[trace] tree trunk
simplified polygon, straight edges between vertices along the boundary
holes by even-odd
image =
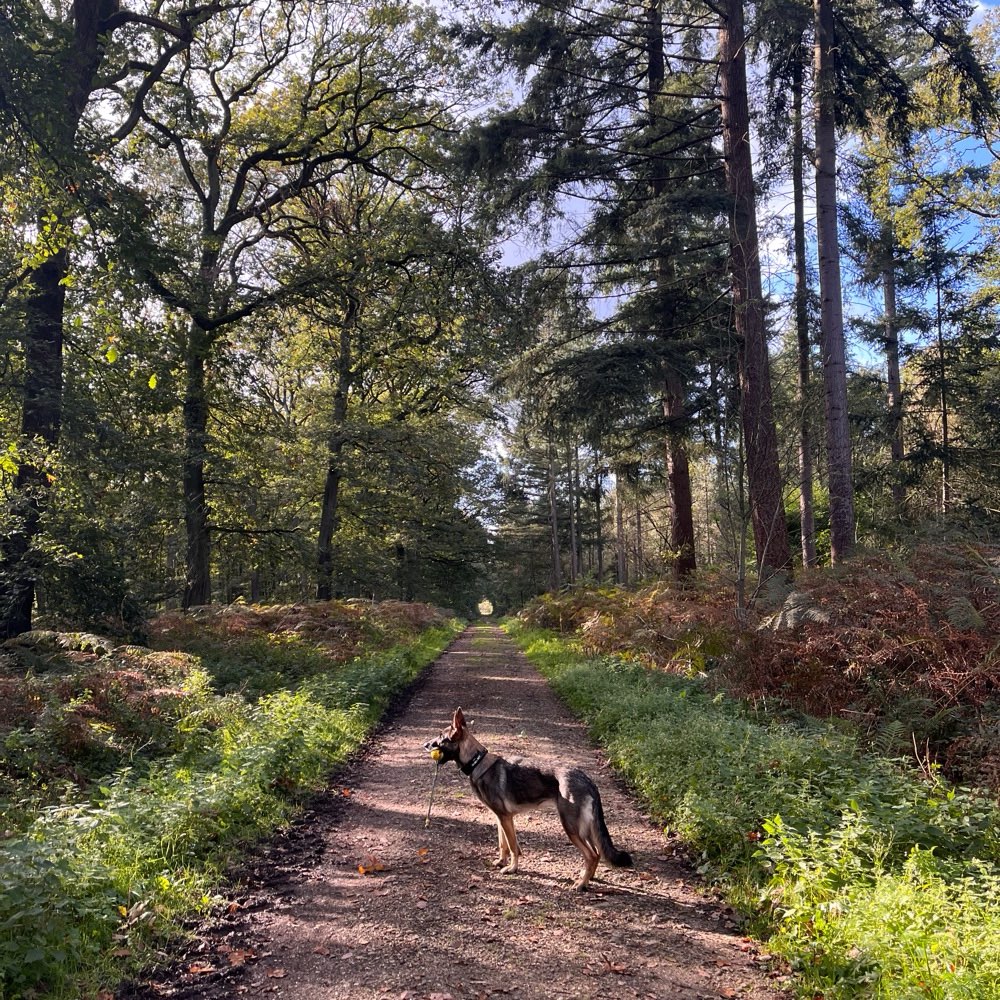
[[[746,448],[748,482],[757,565],[762,578],[791,568],[791,556],[785,523],[764,316],[750,144],[743,11],[742,0],[727,0],[720,30],[722,125],[727,184],[732,200],[730,235],[734,322],[739,348],[742,429]]]
[[[414,574],[412,564],[413,560],[409,551],[404,544],[398,542],[395,548],[396,554],[397,578],[397,591],[400,601],[413,602],[415,597]]]
[[[331,433],[328,445],[328,464],[324,484],[317,544],[317,574],[316,599],[322,601],[327,601],[333,599],[333,539],[338,528],[339,492],[342,477],[341,460],[344,443],[343,435],[339,430]]]
[[[947,388],[947,369],[943,322],[942,281],[940,268],[935,268],[936,318],[936,341],[938,360],[938,390],[942,437],[942,456],[940,512],[946,514],[952,505],[951,463],[949,425],[949,404]]]
[[[673,577],[678,583],[690,576],[696,569],[693,499],[689,463],[686,447],[679,433],[668,432],[666,447],[666,462],[668,485],[671,504],[671,521],[670,544],[674,554]],[[684,401],[676,384],[680,380],[669,376],[664,394],[663,411],[668,423],[684,419]]]
[[[40,459],[34,455],[22,458],[15,481],[11,507],[12,532],[0,541],[0,638],[8,638],[30,629],[37,569],[31,565],[31,551],[49,502],[50,480],[45,464],[50,453],[58,446],[61,429],[63,380],[63,322],[69,255],[65,246],[48,256],[30,275],[32,289],[25,304],[24,359],[21,430],[25,444],[39,448]],[[47,151],[69,162],[80,121],[89,100],[106,48],[100,43],[103,21],[118,8],[115,0],[76,0],[72,6],[73,32],[66,59],[51,58],[51,68],[65,84],[68,102],[51,112],[59,117],[49,123],[48,134],[54,137],[53,147]]]
[[[577,488],[575,481],[575,468],[572,449],[567,441],[567,484],[569,496],[568,512],[569,516],[570,574],[570,582],[575,583],[579,575],[577,510],[576,506]]]
[[[549,443],[548,478],[548,490],[550,521],[551,560],[550,578],[551,590],[558,591],[562,585],[561,555],[559,543],[556,486],[557,477],[555,448]]]
[[[595,470],[595,509],[596,551],[596,578],[599,583],[603,581],[604,573],[604,560],[602,494],[602,473],[598,462],[598,466]]]
[[[893,226],[889,223],[883,236],[885,254],[882,273],[887,381],[887,392],[892,483],[891,488],[894,511],[899,517],[905,504],[905,488],[902,480],[904,452],[902,390],[900,373],[899,340],[896,301],[895,276],[895,237]]]
[[[191,607],[211,603],[211,584],[210,569],[211,547],[208,504],[205,483],[205,467],[207,452],[208,401],[205,374],[207,355],[210,348],[210,337],[192,320],[189,327],[186,357],[186,379],[183,403],[184,449],[182,477],[185,528],[186,532],[186,579],[182,606],[185,610]]]
[[[801,557],[804,567],[817,565],[813,484],[814,478],[811,425],[809,409],[809,388],[811,377],[811,354],[808,323],[808,283],[806,259],[804,172],[805,153],[803,111],[803,54],[800,50],[793,66],[792,94],[793,98],[792,180],[793,184],[795,293],[794,297],[798,368],[797,401],[799,416],[798,462]]]
[[[62,409],[63,361],[62,357],[65,286],[62,282],[67,270],[67,252],[64,248],[47,259],[31,275],[32,290],[26,303],[27,325],[22,393],[21,436],[31,455],[21,459],[15,481],[11,517],[14,530],[2,540],[0,570],[0,637],[8,638],[30,629],[35,592],[35,572],[30,553],[48,503],[50,483],[47,467],[49,457],[59,443]]]
[[[575,547],[577,572],[582,576],[585,572],[584,567],[584,551],[585,545],[583,515],[583,492],[579,445],[574,443],[573,450],[573,492],[574,498],[573,505],[576,525],[575,536]]]
[[[675,555],[673,566],[674,580],[682,581],[696,570],[693,500],[685,435],[688,418],[684,380],[675,364],[664,364],[663,379],[664,393],[662,407],[668,425],[666,447],[668,493],[671,509],[671,547]],[[661,0],[647,0],[646,18],[647,76],[647,104],[652,130],[658,127],[659,109],[665,76],[664,41]],[[661,225],[657,233],[660,251],[656,264],[656,280],[664,328],[670,329],[670,307],[668,302],[672,262],[666,250],[666,236]],[[654,199],[662,198],[666,191],[665,171],[658,170],[654,162],[651,189]]]
[[[840,266],[836,180],[834,27],[832,0],[815,0],[814,78],[815,84],[817,232],[821,303],[821,346],[824,376],[828,477],[830,502],[831,562],[836,563],[849,556],[854,547],[854,506],[851,446],[847,399],[846,361]]]
[[[623,499],[623,476],[621,471],[618,467],[615,471],[615,486],[614,509],[616,536],[616,582],[623,587],[628,584],[628,570],[624,524]]]
[[[640,489],[641,483],[641,476],[639,471],[637,470],[634,482],[633,496],[635,505],[634,512],[635,538],[635,572],[634,577],[637,583],[642,580],[645,574],[645,565],[644,542],[642,524],[642,506]]]
[[[353,330],[359,307],[357,300],[351,299],[348,304],[341,333],[336,373],[336,384],[331,415],[332,425],[328,443],[328,458],[317,543],[317,600],[330,600],[333,596],[333,540],[339,525],[339,492],[342,479],[342,454],[346,443],[345,428],[353,371]]]

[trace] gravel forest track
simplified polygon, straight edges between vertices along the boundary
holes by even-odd
[[[471,998],[658,998],[684,1000],[735,997],[751,1000],[784,997],[787,980],[740,930],[738,916],[705,893],[682,852],[648,819],[588,740],[587,733],[500,629],[485,623],[469,627],[441,656],[358,756],[290,829],[262,845],[237,878],[233,906],[198,928],[192,945],[152,977],[119,990],[119,999],[251,997],[312,1000],[467,1000]],[[492,866],[497,842],[494,818],[473,796],[467,779],[451,764],[440,769],[429,828],[424,825],[434,766],[421,745],[444,727],[459,704],[474,722],[477,738],[501,756],[579,764],[597,780],[613,841],[635,857],[635,869],[600,868],[588,892],[571,891],[581,856],[567,841],[553,809],[520,815],[516,825],[524,854],[518,874],[503,877]]]

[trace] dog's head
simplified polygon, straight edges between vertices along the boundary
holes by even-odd
[[[440,752],[442,761],[459,761],[459,747],[468,727],[461,708],[457,708],[454,712],[451,725],[445,728],[438,737],[427,741],[424,745],[424,749],[432,753],[436,750]]]

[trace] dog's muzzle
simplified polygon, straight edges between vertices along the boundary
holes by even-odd
[[[434,761],[439,764],[445,760],[449,759],[441,745],[441,738],[436,738],[427,741],[423,746],[423,749],[428,752]]]

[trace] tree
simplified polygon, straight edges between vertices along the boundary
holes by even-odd
[[[495,178],[508,203],[526,210],[537,208],[552,222],[561,211],[574,216],[573,240],[553,251],[553,266],[577,268],[596,292],[619,303],[606,321],[596,358],[579,357],[578,369],[601,363],[607,375],[616,351],[621,359],[644,357],[636,374],[652,373],[652,383],[624,376],[660,413],[648,423],[664,437],[673,528],[674,573],[682,579],[695,568],[690,466],[686,452],[691,423],[690,405],[709,343],[717,346],[726,306],[721,285],[724,199],[719,154],[714,145],[719,123],[708,68],[696,52],[686,23],[670,25],[674,38],[665,39],[664,7],[658,0],[641,3],[607,2],[593,8],[571,3],[523,5],[521,21],[468,28],[465,38],[521,76],[524,96],[516,110],[499,114],[470,135],[467,163]],[[615,361],[614,369],[624,375],[626,366]]]
[[[147,208],[145,236],[133,250],[142,276],[167,307],[187,317],[181,349],[185,364],[183,489],[187,571],[184,607],[208,602],[211,597],[211,517],[206,478],[210,450],[211,387],[206,381],[209,366],[230,328],[315,277],[309,270],[296,274],[281,269],[282,248],[295,244],[303,219],[287,209],[307,191],[321,187],[349,169],[359,168],[377,175],[394,168],[405,187],[410,160],[419,164],[419,155],[407,151],[407,136],[451,127],[443,109],[431,99],[429,67],[419,25],[373,6],[322,5],[323,18],[308,0],[275,6],[247,0],[232,6],[195,30],[187,63],[141,96],[130,95],[145,144],[140,155],[159,165],[142,192]],[[172,169],[161,165],[164,150],[173,156]]]
[[[794,275],[793,314],[796,347],[797,417],[800,548],[803,567],[817,564],[814,488],[813,428],[811,419],[812,339],[810,332],[810,281],[807,263],[805,166],[807,155],[805,136],[805,113],[809,33],[812,23],[811,7],[803,3],[778,0],[778,3],[757,5],[757,36],[766,53],[768,98],[761,128],[765,173],[778,174],[787,169],[791,179],[793,210],[791,252]],[[787,156],[787,165],[781,162],[781,153]]]
[[[951,370],[963,352],[959,345],[969,339],[969,331],[982,329],[982,322],[976,322],[976,307],[971,303],[965,276],[969,273],[970,249],[961,245],[957,222],[940,198],[932,196],[918,200],[916,207],[916,228],[910,232],[908,243],[920,275],[914,275],[916,288],[922,293],[923,306],[919,310],[923,331],[929,340],[929,348],[916,354],[910,367],[920,373],[923,395],[932,399],[936,418],[934,457],[938,459],[940,469],[937,507],[940,514],[947,515],[954,508],[954,473],[955,459]]]
[[[877,327],[864,326],[870,329],[869,339],[881,346],[885,357],[887,414],[886,431],[890,453],[890,483],[892,506],[897,518],[902,517],[905,500],[902,381],[900,376],[901,340],[904,324],[900,308],[901,286],[909,284],[901,264],[905,252],[897,234],[897,217],[906,186],[901,167],[901,149],[884,135],[874,134],[864,143],[852,166],[858,197],[842,208],[847,247],[854,266],[855,280],[862,288],[879,287],[881,292],[881,321]]]
[[[0,9],[0,115],[34,165],[36,220],[28,264],[14,282],[25,285],[22,308],[24,366],[21,393],[21,439],[26,450],[16,473],[9,524],[0,547],[0,634],[13,635],[30,627],[37,567],[32,564],[32,549],[48,504],[52,476],[48,466],[58,448],[62,423],[64,318],[68,285],[72,283],[71,252],[77,233],[76,220],[86,211],[91,221],[113,226],[128,209],[127,199],[109,195],[116,185],[99,167],[101,156],[132,133],[146,94],[188,47],[195,27],[222,10],[222,4],[165,4],[151,11],[123,8],[114,0],[77,0],[67,12],[37,2]],[[127,87],[131,98],[118,103],[104,101],[114,87]],[[148,45],[158,49],[155,61],[146,59]]]
[[[779,470],[763,300],[750,143],[750,128],[746,72],[746,46],[742,0],[728,0],[720,31],[722,126],[728,191],[732,197],[730,263],[733,279],[734,324],[738,341],[741,389],[741,416],[747,459],[747,472],[757,563],[762,577],[791,568],[791,558],[785,526],[782,482]]]
[[[819,261],[821,327],[821,348],[825,393],[825,415],[831,534],[831,562],[840,562],[852,553],[855,542],[855,525],[847,387],[846,349],[844,331],[837,205],[836,80],[833,0],[815,0],[816,21],[814,48],[816,192],[817,238]]]
[[[317,597],[328,600],[333,594],[335,569],[334,542],[338,527],[341,489],[346,473],[346,451],[362,444],[371,415],[364,410],[363,395],[376,396],[392,385],[398,408],[389,419],[398,424],[453,406],[472,406],[470,373],[490,369],[496,350],[468,333],[500,327],[495,306],[492,269],[483,253],[481,233],[464,225],[443,183],[433,186],[429,177],[417,185],[413,173],[407,186],[355,169],[300,196],[302,218],[309,226],[297,237],[304,259],[330,277],[326,288],[312,288],[300,307],[314,327],[318,358],[330,391],[326,463],[317,542]]]
[[[820,261],[822,327],[827,419],[827,450],[831,513],[831,558],[835,561],[849,553],[854,543],[854,510],[850,468],[850,441],[843,357],[843,318],[837,226],[836,159],[836,126],[838,118],[864,127],[875,117],[892,125],[892,137],[905,142],[914,107],[914,93],[905,71],[907,59],[918,66],[924,62],[927,50],[932,47],[939,56],[938,73],[943,66],[956,91],[965,98],[972,120],[981,120],[985,107],[992,107],[992,96],[981,65],[976,58],[966,26],[972,7],[949,0],[932,0],[920,5],[899,2],[872,9],[859,5],[838,14],[830,0],[815,0],[816,19],[814,77],[815,81],[817,221]],[[838,102],[838,74],[840,78],[840,94],[848,94]],[[850,39],[850,44],[837,44],[838,39]],[[846,65],[838,69],[838,58]]]

